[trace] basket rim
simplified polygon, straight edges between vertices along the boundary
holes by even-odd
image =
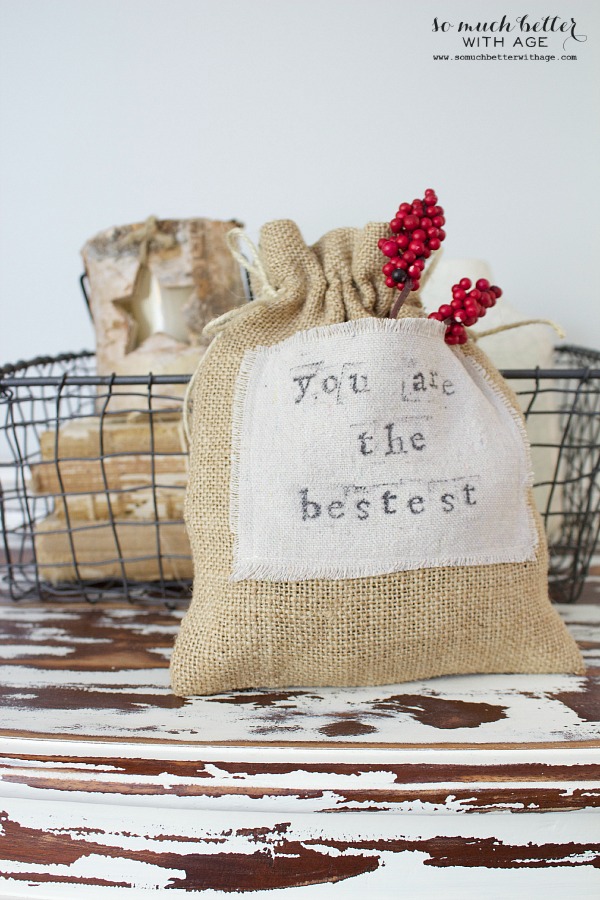
[[[26,360],[20,360],[0,367],[0,389],[14,387],[58,386],[69,385],[77,386],[130,385],[178,385],[187,384],[192,377],[191,373],[162,375],[150,373],[138,375],[119,375],[115,373],[107,375],[96,375],[28,376],[24,374],[29,368],[85,359],[92,359],[96,353],[90,349],[77,352],[67,352],[53,356],[41,356]],[[576,345],[565,344],[554,348],[558,354],[583,354],[599,363],[598,368],[589,366],[575,367],[562,367],[521,369],[501,369],[500,373],[504,378],[517,380],[526,379],[543,380],[563,378],[571,378],[584,381],[600,379],[600,351]]]

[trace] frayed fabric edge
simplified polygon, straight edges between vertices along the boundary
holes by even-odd
[[[508,397],[493,380],[487,369],[470,356],[461,353],[460,358],[465,368],[471,371],[471,376],[476,384],[476,376],[480,379],[491,394],[496,397],[516,428],[521,440],[524,457],[525,480],[524,487],[530,494],[530,502],[525,502],[529,529],[534,535],[534,547],[536,551],[539,544],[539,538],[535,520],[535,503],[532,492],[535,479],[532,462],[530,441],[523,416],[519,409],[515,407]]]
[[[531,541],[525,551],[521,548],[508,556],[506,553],[482,557],[450,557],[433,561],[425,558],[413,560],[396,560],[392,562],[384,562],[371,560],[347,566],[311,563],[310,567],[305,563],[295,563],[249,559],[245,560],[235,559],[231,575],[229,581],[236,582],[245,580],[275,582],[288,582],[327,579],[336,580],[366,578],[422,569],[522,563],[534,560],[536,556],[537,538]]]
[[[350,337],[368,334],[415,334],[437,340],[443,340],[446,328],[443,323],[433,319],[419,317],[396,319],[366,316],[361,318],[339,323],[315,327],[297,332],[289,338],[268,347],[260,346],[255,350],[264,350],[275,351],[317,342],[333,337],[345,336]]]
[[[235,385],[232,409],[231,467],[230,484],[230,531],[237,536],[239,521],[239,505],[241,458],[241,450],[244,419],[244,409],[251,376],[262,348],[256,348],[245,353],[241,363]]]

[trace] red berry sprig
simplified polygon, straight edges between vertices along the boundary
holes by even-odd
[[[474,325],[479,319],[486,315],[487,309],[493,307],[502,295],[502,290],[495,285],[491,286],[487,279],[478,279],[473,290],[471,280],[465,277],[452,287],[452,300],[450,304],[442,304],[437,312],[430,313],[429,318],[448,323],[445,334],[445,342],[450,345],[463,344],[468,340],[465,328]]]
[[[433,189],[426,189],[423,199],[414,199],[412,204],[402,203],[390,223],[391,237],[380,239],[378,243],[379,249],[389,260],[381,269],[386,277],[386,285],[391,288],[396,288],[403,293],[393,307],[390,315],[394,317],[404,299],[410,291],[418,290],[422,273],[425,267],[425,262],[435,250],[439,249],[446,235],[442,227],[445,223],[443,208],[437,205],[438,198]]]

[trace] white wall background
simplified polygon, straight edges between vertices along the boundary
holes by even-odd
[[[600,2],[561,0],[552,7],[535,0],[319,0],[0,0],[0,361],[93,346],[93,334],[79,293],[80,247],[95,232],[110,225],[143,219],[148,215],[242,218],[254,238],[264,220],[294,217],[310,242],[330,228],[389,218],[399,203],[435,186],[448,216],[446,254],[487,258],[510,301],[533,316],[552,316],[564,325],[571,341],[600,347],[598,306],[599,182]],[[459,52],[458,38],[441,38],[430,31],[435,14],[454,22],[524,14],[533,20],[549,13],[575,18],[588,43],[566,45],[576,62],[433,62],[432,53]],[[553,38],[550,52],[562,53],[562,40]]]

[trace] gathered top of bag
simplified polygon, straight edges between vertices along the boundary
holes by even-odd
[[[253,317],[259,308],[286,306],[285,319],[289,316],[289,308],[300,307],[310,323],[316,324],[324,320],[347,321],[366,316],[391,317],[420,314],[419,289],[433,269],[446,234],[444,212],[433,189],[428,188],[421,199],[402,203],[387,227],[381,223],[370,223],[364,229],[339,228],[327,233],[313,246],[307,246],[296,223],[290,220],[279,220],[265,224],[260,233],[260,249],[256,248],[241,228],[235,228],[227,235],[232,254],[248,272],[254,303],[229,312],[208,324],[205,333],[214,335],[241,318]],[[464,344],[467,339],[466,327],[473,326],[502,295],[501,289],[482,278],[474,286],[466,276],[452,287],[452,299],[428,316],[446,324],[445,341],[449,344]],[[376,277],[381,258],[377,250],[384,255],[383,278]],[[237,243],[245,243],[250,257],[241,254]]]
[[[216,334],[233,325],[249,324],[260,310],[270,310],[265,318],[286,319],[295,312],[301,313],[302,322],[299,327],[308,328],[326,321],[347,321],[367,316],[388,317],[395,299],[394,293],[380,276],[378,244],[389,230],[385,223],[370,223],[364,228],[338,228],[327,233],[311,247],[306,244],[296,223],[290,220],[277,220],[264,225],[260,233],[259,248],[255,247],[242,230],[237,227],[229,233],[229,242],[233,253],[249,274],[254,301],[209,323],[206,330],[208,334]],[[416,292],[408,303],[415,310],[421,306]],[[240,253],[239,244],[243,245],[247,256]]]

